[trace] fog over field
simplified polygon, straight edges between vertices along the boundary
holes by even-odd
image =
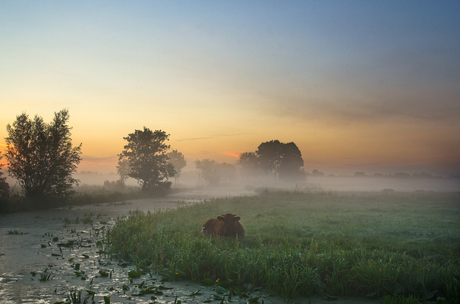
[[[225,192],[226,189],[240,189],[253,190],[259,187],[264,187],[284,189],[288,190],[317,191],[321,190],[344,191],[389,191],[393,190],[402,192],[427,191],[455,192],[460,191],[460,177],[454,176],[445,177],[435,176],[414,176],[399,173],[401,174],[384,176],[379,175],[363,176],[359,174],[359,176],[350,175],[348,176],[322,176],[308,175],[305,181],[291,182],[275,181],[272,175],[255,179],[250,179],[244,176],[239,175],[235,180],[223,183],[216,186],[210,186],[205,182],[201,187],[203,191],[207,190],[214,192],[219,189]],[[114,173],[108,173],[104,174],[93,171],[80,171],[73,175],[80,180],[80,185],[91,185],[102,186],[105,181],[115,181],[119,177]],[[173,189],[189,189],[199,187],[198,176],[197,171],[184,171],[176,184],[173,177],[171,180]],[[129,178],[125,183],[130,186],[139,186],[135,179]]]

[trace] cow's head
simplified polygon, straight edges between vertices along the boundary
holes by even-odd
[[[216,217],[219,221],[223,222],[222,231],[221,230],[221,235],[225,237],[230,236],[235,236],[238,232],[235,224],[241,219],[235,215],[231,214],[226,214],[224,215]]]

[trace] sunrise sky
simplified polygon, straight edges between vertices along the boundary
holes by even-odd
[[[83,143],[83,160],[78,170],[115,171],[117,156],[125,143],[123,137],[144,126],[154,130],[161,129],[170,134],[170,145],[184,154],[190,165],[194,160],[208,158],[221,162],[235,163],[240,152],[255,151],[260,143],[276,139],[297,144],[303,156],[307,173],[317,169],[328,174],[352,174],[357,171],[372,173],[423,172],[446,176],[460,173],[460,1],[407,0],[403,1],[325,1],[0,1],[0,149],[5,146],[6,126],[24,111],[32,117],[37,114],[49,122],[56,111],[69,108],[74,144]]]

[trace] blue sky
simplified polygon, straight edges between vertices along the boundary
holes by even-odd
[[[171,147],[180,151],[191,161],[208,158],[235,163],[237,153],[255,150],[261,142],[277,139],[283,142],[296,142],[303,154],[307,171],[318,169],[332,173],[366,171],[370,174],[377,171],[423,171],[446,175],[460,172],[460,1],[417,1],[77,1],[3,1],[0,6],[0,145],[6,135],[6,125],[23,112],[50,120],[54,112],[68,107],[75,141],[83,144],[83,157],[98,170],[109,170],[124,145],[122,137],[144,126],[164,130],[171,134]]]

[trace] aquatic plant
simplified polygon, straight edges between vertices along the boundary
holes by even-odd
[[[18,230],[8,230],[8,234],[11,235],[25,235],[30,233],[20,231]]]
[[[48,268],[46,268],[43,273],[40,273],[40,276],[39,281],[48,281],[54,278],[54,276],[50,273],[46,272],[48,271]]]
[[[72,303],[70,304],[75,304],[82,303],[81,300],[82,290],[71,290],[68,295],[67,298],[68,302]]]

